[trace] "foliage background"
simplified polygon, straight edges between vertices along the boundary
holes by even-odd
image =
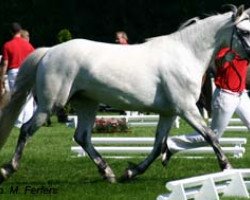
[[[210,14],[220,12],[223,4],[232,3],[236,5],[245,4],[248,8],[250,4],[249,0],[211,0],[207,1],[203,0],[101,0],[21,0],[0,0],[0,45],[9,38],[8,30],[8,26],[11,22],[16,21],[20,22],[24,27],[30,31],[31,35],[31,41],[36,47],[43,46],[50,46],[56,44],[57,40],[56,36],[61,29],[69,29],[74,38],[85,38],[99,41],[110,42],[114,42],[114,33],[118,30],[125,30],[128,34],[130,39],[130,43],[136,43],[141,42],[146,38],[169,33],[177,29],[180,23],[192,17],[197,16],[201,17]]]

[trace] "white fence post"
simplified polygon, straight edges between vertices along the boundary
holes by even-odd
[[[248,188],[249,184],[250,173],[250,169],[234,169],[228,170],[222,172],[209,174],[206,175],[193,177],[169,182],[166,184],[166,188],[171,192],[157,196],[157,200],[186,200],[190,199],[199,200],[219,200],[219,194],[225,197],[242,197],[249,198]]]
[[[179,185],[174,188],[173,189],[171,193],[168,197],[168,200],[187,200],[186,193],[185,195],[185,190],[182,184]],[[157,200],[164,200],[167,198],[163,195],[159,195],[161,196],[158,196]]]
[[[240,172],[236,172],[236,173],[232,175],[232,179],[228,186],[227,187],[223,192],[223,195],[226,196],[230,197],[231,196],[236,196],[249,197],[248,191],[241,174]]]
[[[219,200],[219,196],[216,190],[216,187],[214,182],[212,178],[210,177],[204,181],[202,185],[200,190],[195,199],[198,200]]]

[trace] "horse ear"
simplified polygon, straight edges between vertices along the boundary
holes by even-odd
[[[237,10],[236,16],[235,16],[237,20],[243,13],[244,11],[244,5],[242,5],[240,6],[239,7]]]
[[[234,13],[235,15],[237,13],[237,9],[239,9],[233,4],[225,4],[221,6],[223,7],[222,8],[227,10],[228,9]]]
[[[233,4],[224,4],[222,7],[222,8],[227,10],[228,9],[233,12],[232,19],[234,21],[236,21],[237,17],[236,16],[238,12],[238,8]]]

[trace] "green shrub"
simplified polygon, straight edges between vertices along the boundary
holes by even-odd
[[[57,35],[57,39],[59,43],[62,43],[72,39],[72,36],[69,30],[67,29],[63,29],[59,31]]]

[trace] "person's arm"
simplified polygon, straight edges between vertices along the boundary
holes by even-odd
[[[1,62],[0,69],[0,80],[3,80],[4,78],[5,73],[6,75],[8,64],[8,60],[4,60]]]
[[[2,51],[2,58],[0,66],[0,78],[2,82],[4,79],[4,75],[6,74],[9,62],[8,63],[9,59],[9,56],[8,49],[6,44],[4,44]]]
[[[8,60],[3,60],[0,65],[0,95],[3,95],[4,94],[6,90],[5,83],[5,79],[4,77],[6,73],[8,64]]]

